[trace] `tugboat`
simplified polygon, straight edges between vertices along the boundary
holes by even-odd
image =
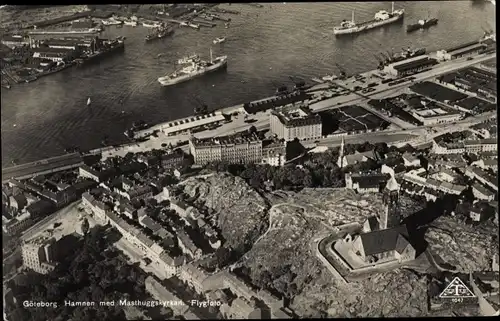
[[[429,18],[427,19],[422,19],[417,22],[418,23],[408,25],[407,27],[407,31],[408,33],[421,29],[426,29],[438,23],[438,19],[434,18]]]

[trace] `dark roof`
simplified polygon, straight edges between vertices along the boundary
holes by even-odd
[[[39,47],[33,50],[36,54],[36,52],[43,53],[59,53],[64,54],[69,53],[73,51],[72,49],[58,48],[43,47]]]
[[[371,175],[367,174],[368,175],[359,176],[355,175],[351,176],[353,184],[358,183],[360,188],[374,188],[379,187],[381,183],[385,183],[390,175],[384,174]]]
[[[476,44],[480,41],[475,40],[475,41],[465,43],[465,44],[460,45],[451,47],[445,50],[445,51],[449,53],[450,52],[465,48]]]
[[[437,64],[437,62],[435,59],[427,57],[422,57],[422,58],[405,63],[397,64],[398,65],[393,65],[393,68],[398,71],[408,70],[422,66],[425,66],[433,64]]]
[[[375,231],[363,234],[360,235],[364,250],[366,255],[372,255],[386,252],[396,250],[399,254],[406,248],[409,243],[408,238],[408,233],[407,229],[405,225],[394,228]]]
[[[379,224],[378,220],[376,216],[372,216],[367,219],[370,229],[370,231],[374,231],[379,230]]]

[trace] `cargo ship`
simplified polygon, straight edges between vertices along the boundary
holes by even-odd
[[[153,33],[146,36],[145,39],[147,42],[150,41],[157,39],[160,39],[168,36],[172,34],[173,34],[174,30],[173,28],[161,28],[154,33]]]
[[[212,54],[212,50],[210,50],[210,61],[205,61],[198,59],[194,59],[190,61],[190,65],[183,68],[163,77],[158,78],[158,82],[163,86],[168,86],[184,82],[192,79],[221,69],[227,67],[227,56],[220,56],[213,59]]]
[[[382,10],[376,13],[373,20],[368,21],[359,23],[356,23],[354,19],[354,10],[352,13],[352,20],[350,21],[343,20],[340,26],[334,27],[333,31],[335,35],[353,34],[379,27],[401,20],[404,16],[404,9],[394,10],[394,2],[392,2],[392,8],[391,12],[387,12],[386,10]]]
[[[436,18],[432,18],[428,19],[423,19],[418,21],[417,23],[408,25],[407,27],[407,31],[408,33],[411,32],[421,29],[426,29],[438,23],[438,19]]]

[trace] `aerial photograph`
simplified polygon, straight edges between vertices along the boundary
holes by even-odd
[[[0,5],[3,321],[70,321],[276,319],[406,317],[471,317],[500,315],[498,196],[496,5],[495,0],[458,0],[450,1],[299,2],[58,5]]]

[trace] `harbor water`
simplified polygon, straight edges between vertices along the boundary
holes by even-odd
[[[335,38],[332,29],[344,19],[350,19],[352,10],[356,11],[356,21],[370,20],[378,10],[390,10],[391,2],[363,3],[284,3],[265,4],[262,9],[243,4],[220,5],[241,12],[239,15],[222,14],[233,19],[227,30],[222,21],[214,28],[202,28],[198,31],[190,28],[176,28],[173,36],[146,43],[144,38],[151,31],[145,27],[109,26],[100,36],[104,38],[126,36],[125,51],[79,67],[74,67],[27,84],[16,85],[1,91],[1,121],[2,167],[10,166],[13,160],[20,163],[63,154],[66,147],[77,146],[85,150],[99,147],[105,137],[110,144],[127,142],[124,132],[138,119],[153,124],[187,116],[197,107],[196,99],[203,101],[213,110],[272,95],[279,85],[293,86],[290,76],[300,77],[309,82],[310,78],[339,72],[334,63],[339,64],[350,74],[376,68],[378,63],[373,53],[399,52],[406,47],[425,47],[429,52],[478,39],[483,33],[483,29],[495,28],[494,6],[488,2],[474,1],[423,1],[419,2],[396,2],[396,8],[405,8],[405,17],[402,21],[360,34]],[[162,87],[156,79],[173,70],[173,62],[185,55],[196,53],[208,59],[210,46],[216,55],[228,55],[228,71],[210,74],[175,86]],[[437,26],[407,34],[406,25],[428,17],[439,18]],[[227,37],[227,42],[213,46],[212,41],[218,37]],[[86,103],[89,96],[93,102],[89,108]]]

